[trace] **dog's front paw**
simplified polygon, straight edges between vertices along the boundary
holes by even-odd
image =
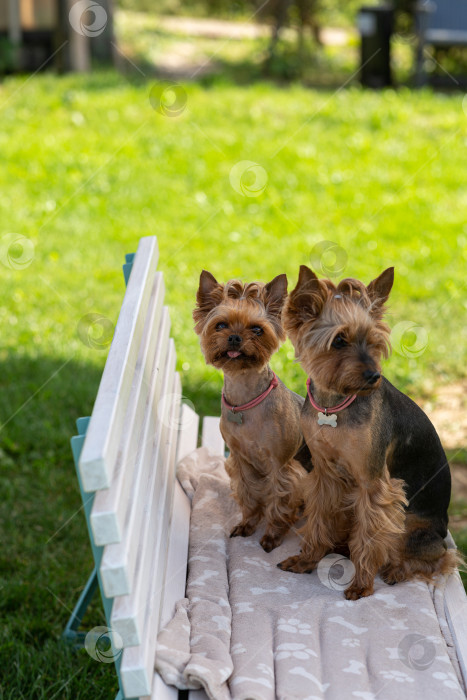
[[[373,594],[374,590],[373,586],[362,586],[355,584],[351,584],[344,592],[345,598],[348,600],[352,600],[354,601],[360,599],[360,598],[369,596]]]
[[[380,572],[380,576],[384,582],[388,585],[393,585],[400,582],[404,581],[406,577],[404,572],[401,568],[390,565],[386,565]]]
[[[295,573],[311,573],[315,567],[315,563],[309,561],[304,559],[301,554],[292,556],[281,562],[277,564],[278,568],[284,571],[289,571]]]
[[[251,535],[255,532],[256,527],[248,523],[244,523],[242,522],[235,526],[232,530],[230,534],[230,538],[239,536],[243,537],[247,537]]]
[[[267,533],[260,539],[260,544],[264,551],[268,553],[280,545],[283,539],[283,535],[273,535]]]

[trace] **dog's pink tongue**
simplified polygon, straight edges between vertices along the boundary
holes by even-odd
[[[227,353],[230,358],[235,358],[239,356],[240,356],[241,353],[238,351],[228,351]]]

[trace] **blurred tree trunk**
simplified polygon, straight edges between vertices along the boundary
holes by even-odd
[[[65,42],[69,41],[70,26],[68,17],[69,13],[69,5],[68,0],[57,0],[57,27],[56,27],[54,44],[57,52],[55,58],[55,65],[59,73],[63,73],[70,69],[69,64],[69,50],[68,46]]]
[[[271,39],[269,47],[269,56],[273,57],[282,29],[290,24],[291,15],[294,14],[295,18],[298,23],[297,29],[298,33],[298,42],[299,54],[303,53],[304,37],[307,26],[317,44],[321,44],[320,35],[320,28],[317,19],[317,0],[269,0],[262,8],[260,12],[260,16],[270,16],[273,20],[273,25]]]
[[[96,11],[90,10],[83,13],[75,27],[70,25],[70,11],[77,0],[57,0],[57,28],[55,40],[56,49],[62,47],[56,54],[56,66],[59,72],[76,71],[81,72],[91,70],[91,57],[104,64],[114,64],[113,5],[113,0],[99,0]]]
[[[275,51],[276,46],[279,39],[281,30],[287,23],[288,16],[290,7],[292,3],[292,0],[278,0],[275,4],[273,11],[274,17],[274,21],[271,40],[269,48],[269,52],[270,56],[273,56]]]
[[[21,40],[22,36],[21,27],[20,8],[16,1],[17,0],[8,0],[8,37],[12,46],[12,59],[14,68],[20,68],[21,48]]]
[[[115,64],[115,56],[114,17],[114,4],[113,0],[98,0],[100,5],[102,6],[107,16],[107,20],[103,31],[91,38],[91,54],[99,63],[110,64]]]

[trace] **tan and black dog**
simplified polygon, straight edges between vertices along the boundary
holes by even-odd
[[[231,531],[231,536],[250,536],[264,518],[267,527],[260,543],[267,553],[278,546],[295,520],[302,501],[300,484],[311,465],[309,453],[304,441],[300,426],[300,414],[304,399],[291,391],[276,377],[269,365],[269,361],[286,337],[280,321],[282,307],[287,295],[287,278],[283,273],[267,284],[257,283],[244,284],[236,279],[221,285],[208,271],[202,271],[200,278],[196,307],[193,312],[196,330],[206,362],[223,371],[224,377],[220,430],[231,453],[226,461],[226,469],[230,477],[233,494],[242,511],[242,521]]]
[[[373,593],[375,575],[379,572],[385,581],[391,584],[417,577],[433,582],[438,574],[449,574],[461,559],[455,550],[447,549],[444,540],[447,530],[451,483],[448,462],[435,429],[422,410],[381,375],[381,357],[388,357],[390,328],[383,321],[384,307],[393,284],[394,268],[389,268],[367,286],[355,279],[345,279],[336,286],[329,279],[319,279],[307,266],[301,266],[297,285],[288,298],[282,317],[283,324],[295,348],[297,358],[308,375],[308,391],[301,417],[302,429],[313,458],[313,468],[304,481],[305,524],[299,532],[302,538],[302,552],[279,564],[281,569],[299,573],[312,571],[325,555],[337,547],[348,546],[355,573],[345,595],[347,599],[355,600]]]

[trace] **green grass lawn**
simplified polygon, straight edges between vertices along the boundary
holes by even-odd
[[[241,88],[218,79],[207,86],[188,84],[179,89],[180,105],[187,104],[179,117],[164,116],[153,109],[148,96],[154,83],[141,77],[132,82],[110,72],[90,76],[11,78],[0,85],[0,271],[1,382],[0,433],[2,492],[1,608],[0,664],[4,675],[0,698],[82,699],[111,697],[116,688],[112,668],[64,648],[58,638],[92,565],[69,444],[76,417],[90,414],[107,350],[88,347],[76,332],[81,318],[94,311],[116,322],[124,290],[121,269],[124,253],[136,250],[139,236],[157,234],[185,396],[201,414],[218,414],[221,376],[204,365],[190,318],[200,269],[208,268],[221,280],[235,276],[266,281],[285,271],[294,285],[300,263],[312,264],[317,272],[371,279],[390,264],[397,268],[389,321],[399,332],[397,350],[384,368],[389,379],[416,398],[429,394],[438,386],[465,376],[465,297],[467,174],[465,167],[467,116],[463,95],[407,91],[367,92],[354,87],[336,93],[260,83]],[[268,182],[259,196],[244,196],[233,189],[229,175],[235,163],[246,160],[258,163]],[[273,367],[291,388],[303,393],[305,379],[288,342],[273,360]],[[28,237],[23,269],[14,269],[22,252],[9,233]],[[90,626],[104,622],[97,604],[88,618]],[[254,185],[251,172],[241,181],[246,191]],[[323,240],[335,244],[326,253],[321,250]]]

